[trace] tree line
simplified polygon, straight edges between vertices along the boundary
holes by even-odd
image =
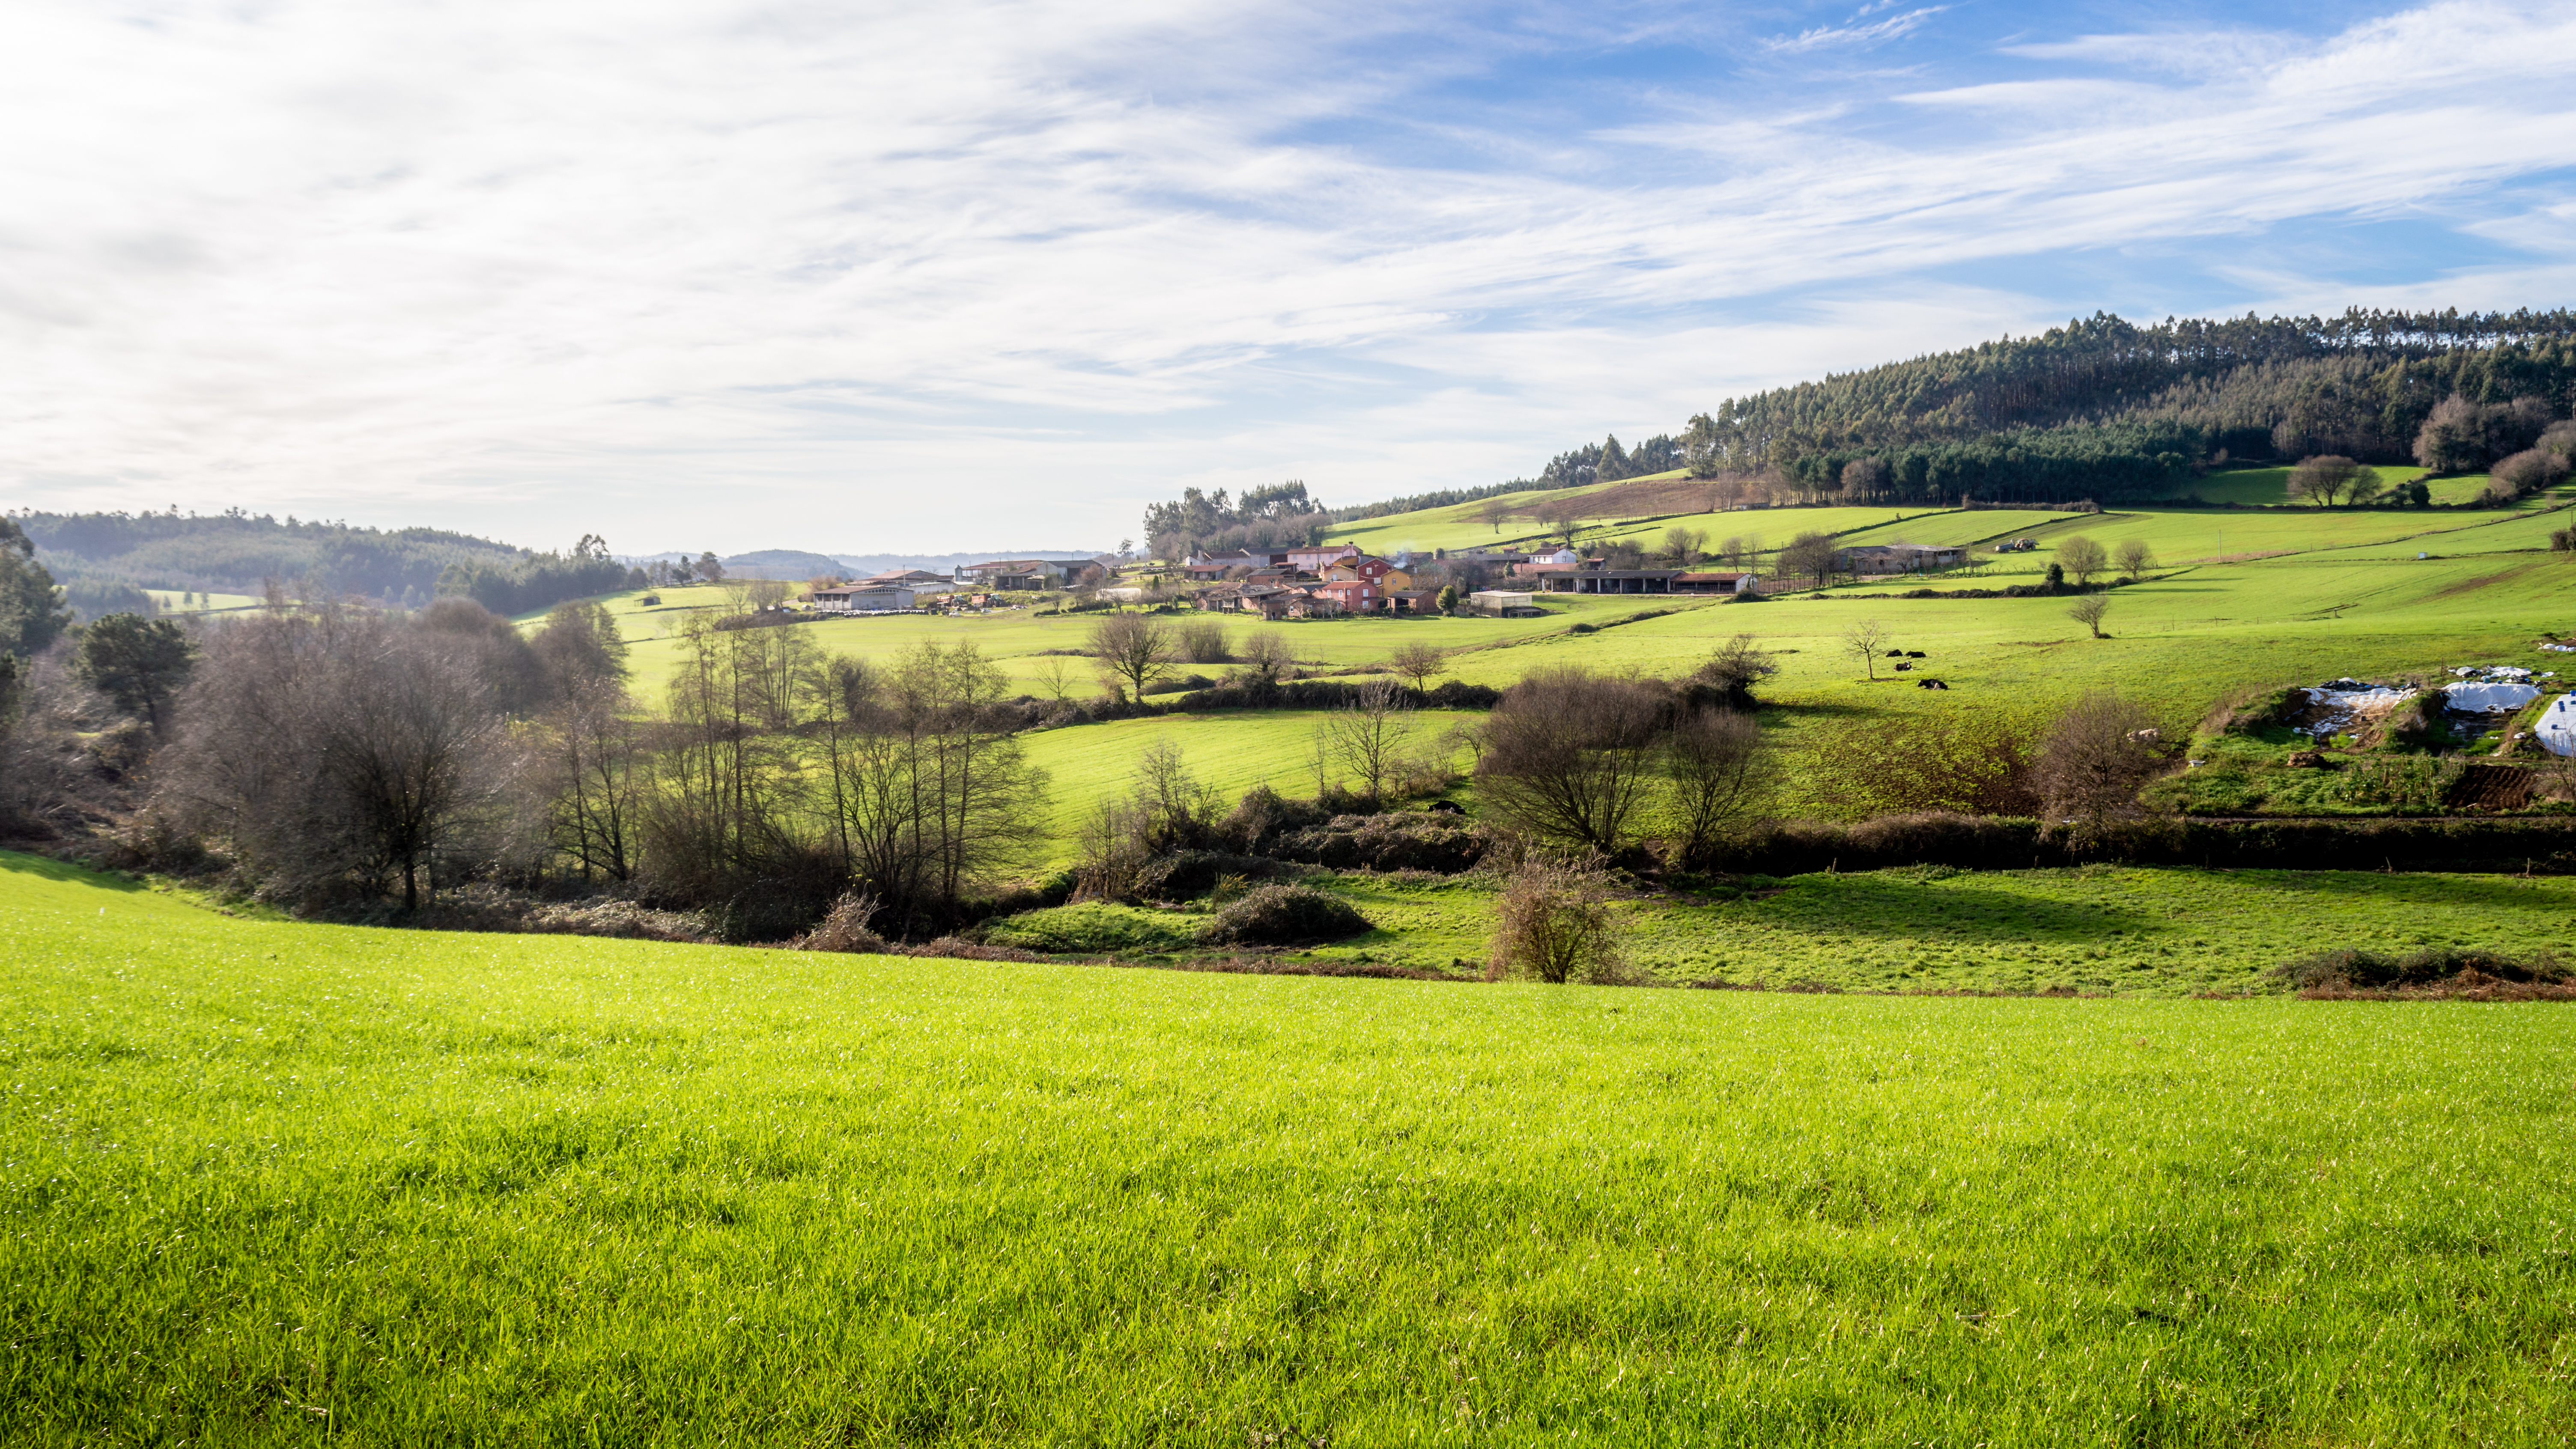
[[[419,606],[437,595],[442,574],[459,567],[507,568],[528,555],[524,549],[462,534],[424,528],[381,530],[338,522],[252,514],[237,508],[213,515],[182,514],[175,508],[165,512],[19,513],[14,522],[47,555],[58,580],[80,596],[84,590],[96,594],[98,603],[134,608],[131,598],[110,591],[143,587],[258,595],[267,579],[309,581],[313,591]],[[82,613],[93,618],[109,608],[86,607]]]

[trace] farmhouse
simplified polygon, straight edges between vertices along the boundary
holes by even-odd
[[[1902,542],[1886,545],[1851,546],[1839,549],[1834,554],[1833,569],[1858,574],[1882,574],[1930,571],[1958,566],[1966,562],[1969,551],[1965,548],[1917,545]]]
[[[1411,588],[1395,588],[1388,591],[1386,596],[1390,610],[1396,612],[1427,614],[1437,612],[1438,591],[1433,589]]]
[[[1575,566],[1550,565],[1538,570],[1534,580],[1543,591],[1555,593],[1601,594],[1669,593],[1681,570],[1639,569],[1614,570],[1591,565]]]
[[[1723,594],[1750,594],[1758,592],[1758,577],[1750,572],[1694,571],[1678,573],[1671,581],[1671,591],[1678,593]]]
[[[959,566],[956,581],[977,583],[993,589],[1008,591],[1029,591],[1077,585],[1106,573],[1097,561],[1087,558],[1040,558],[995,561]]]
[[[941,593],[949,591],[954,587],[953,580],[941,574],[921,569],[886,570],[856,582],[858,587],[890,587],[907,589],[916,594]]]
[[[1527,617],[1539,615],[1543,612],[1535,606],[1535,596],[1532,592],[1505,590],[1481,590],[1470,594],[1467,601],[1470,607],[1479,612],[1505,617]]]
[[[899,587],[864,585],[850,585],[815,590],[808,596],[817,611],[830,613],[882,612],[915,608],[914,591]]]
[[[1335,582],[1362,581],[1377,585],[1382,589],[1403,589],[1412,586],[1412,575],[1388,560],[1374,556],[1362,555],[1338,560],[1327,565],[1322,572],[1327,580]]]
[[[1310,590],[1312,598],[1330,601],[1342,611],[1354,613],[1376,612],[1384,607],[1385,591],[1375,583],[1362,578],[1322,583]]]

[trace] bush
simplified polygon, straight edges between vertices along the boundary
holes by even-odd
[[[1479,827],[1454,817],[1423,812],[1399,812],[1374,815],[1347,814],[1279,836],[1266,853],[1278,858],[1344,869],[1396,870],[1409,868],[1451,875],[1471,869],[1483,859],[1492,845],[1489,835]]]
[[[1321,889],[1299,885],[1277,885],[1258,888],[1223,908],[1200,934],[1201,941],[1213,944],[1281,945],[1340,939],[1373,929],[1371,923],[1343,899]]]
[[[1256,877],[1278,868],[1271,860],[1202,850],[1186,850],[1148,862],[1136,875],[1136,888],[1139,894],[1155,899],[1174,900],[1207,894],[1215,889],[1222,877]]]
[[[1511,877],[1497,907],[1496,929],[1486,974],[1489,981],[1519,975],[1558,985],[1577,980],[1606,983],[1622,979],[1623,971],[1606,881],[1598,871],[1537,859],[1524,863]]]
[[[1053,954],[1164,953],[1189,949],[1193,937],[1184,925],[1169,916],[1103,902],[1085,902],[1039,911],[993,923],[982,931],[987,945]]]
[[[795,950],[879,954],[889,950],[888,943],[870,927],[879,910],[879,903],[873,896],[857,891],[842,894],[811,931],[794,939],[789,945]]]
[[[2479,948],[2434,947],[2394,956],[2354,949],[2333,950],[2294,960],[2273,969],[2270,976],[2302,991],[2420,989],[2475,978],[2516,984],[2565,985],[2576,983],[2576,975],[2547,952],[2525,963]]]

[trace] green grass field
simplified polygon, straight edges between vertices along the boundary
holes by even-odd
[[[257,607],[263,602],[259,596],[240,594],[202,593],[182,590],[146,589],[146,593],[163,613],[172,615],[218,613]]]
[[[2290,466],[2225,470],[2194,480],[2185,491],[2210,503],[2235,503],[2243,505],[2278,505],[2294,502],[2289,492]],[[2435,502],[2464,502],[2475,497],[2487,484],[2486,474],[2431,479],[2429,485]],[[2384,465],[2364,467],[2374,491],[2425,477],[2425,469]]]
[[[2570,1033],[2557,1007],[1835,997],[1251,977],[367,930],[235,919],[25,857],[0,856],[0,1192],[7,1337],[0,1429],[13,1442],[1252,1444],[2558,1444],[2576,1420]]]
[[[2576,916],[2576,879],[2102,867],[1969,873],[1938,866],[1750,881],[1715,898],[1641,897],[1617,904],[1630,964],[1666,984],[1815,985],[1870,992],[2077,992],[2130,997],[2277,992],[2271,968],[2333,946],[2400,954],[2423,946],[2474,945],[2522,956],[2562,949]],[[1354,874],[1317,879],[1357,907],[1378,929],[1304,954],[1321,961],[1379,963],[1439,972],[1482,969],[1494,921],[1494,884],[1480,877],[1427,878]],[[1049,952],[1182,958],[1207,954],[1193,941],[1207,908],[1201,901],[1176,910],[1088,903],[1016,916],[995,930],[994,942]]]

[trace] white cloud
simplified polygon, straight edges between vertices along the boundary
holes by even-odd
[[[624,546],[923,548],[1107,544],[1176,484],[1304,478],[1329,498],[1353,499],[1520,474],[1581,436],[1658,432],[1729,393],[2039,325],[2090,303],[1897,279],[1997,259],[2255,231],[2298,216],[2449,213],[2490,225],[2494,186],[2563,164],[2570,106],[2555,83],[2576,41],[2568,15],[2453,4],[2372,22],[2255,71],[1924,88],[1898,103],[1907,125],[1864,124],[1849,100],[1702,104],[1699,114],[1556,135],[1492,132],[1428,111],[1419,122],[1462,154],[1551,156],[1545,168],[1410,163],[1370,127],[1482,51],[1337,60],[1354,27],[1416,24],[1405,13],[1169,1],[1120,9],[1027,1],[871,10],[675,0],[607,7],[154,4],[113,11],[67,1],[23,6],[0,62],[0,125],[24,141],[0,165],[0,418],[11,446],[6,502],[48,507],[246,504],[384,522],[436,522],[542,543],[597,529]],[[2526,235],[2565,258],[2564,214],[2534,213]]]
[[[1899,38],[1923,27],[1933,18],[1952,7],[1944,5],[1921,8],[1867,24],[1847,23],[1841,26],[1815,27],[1792,36],[1774,38],[1763,43],[1766,49],[1777,54],[1799,54],[1837,46],[1865,46]],[[1856,21],[1883,6],[1866,6],[1852,18]]]

